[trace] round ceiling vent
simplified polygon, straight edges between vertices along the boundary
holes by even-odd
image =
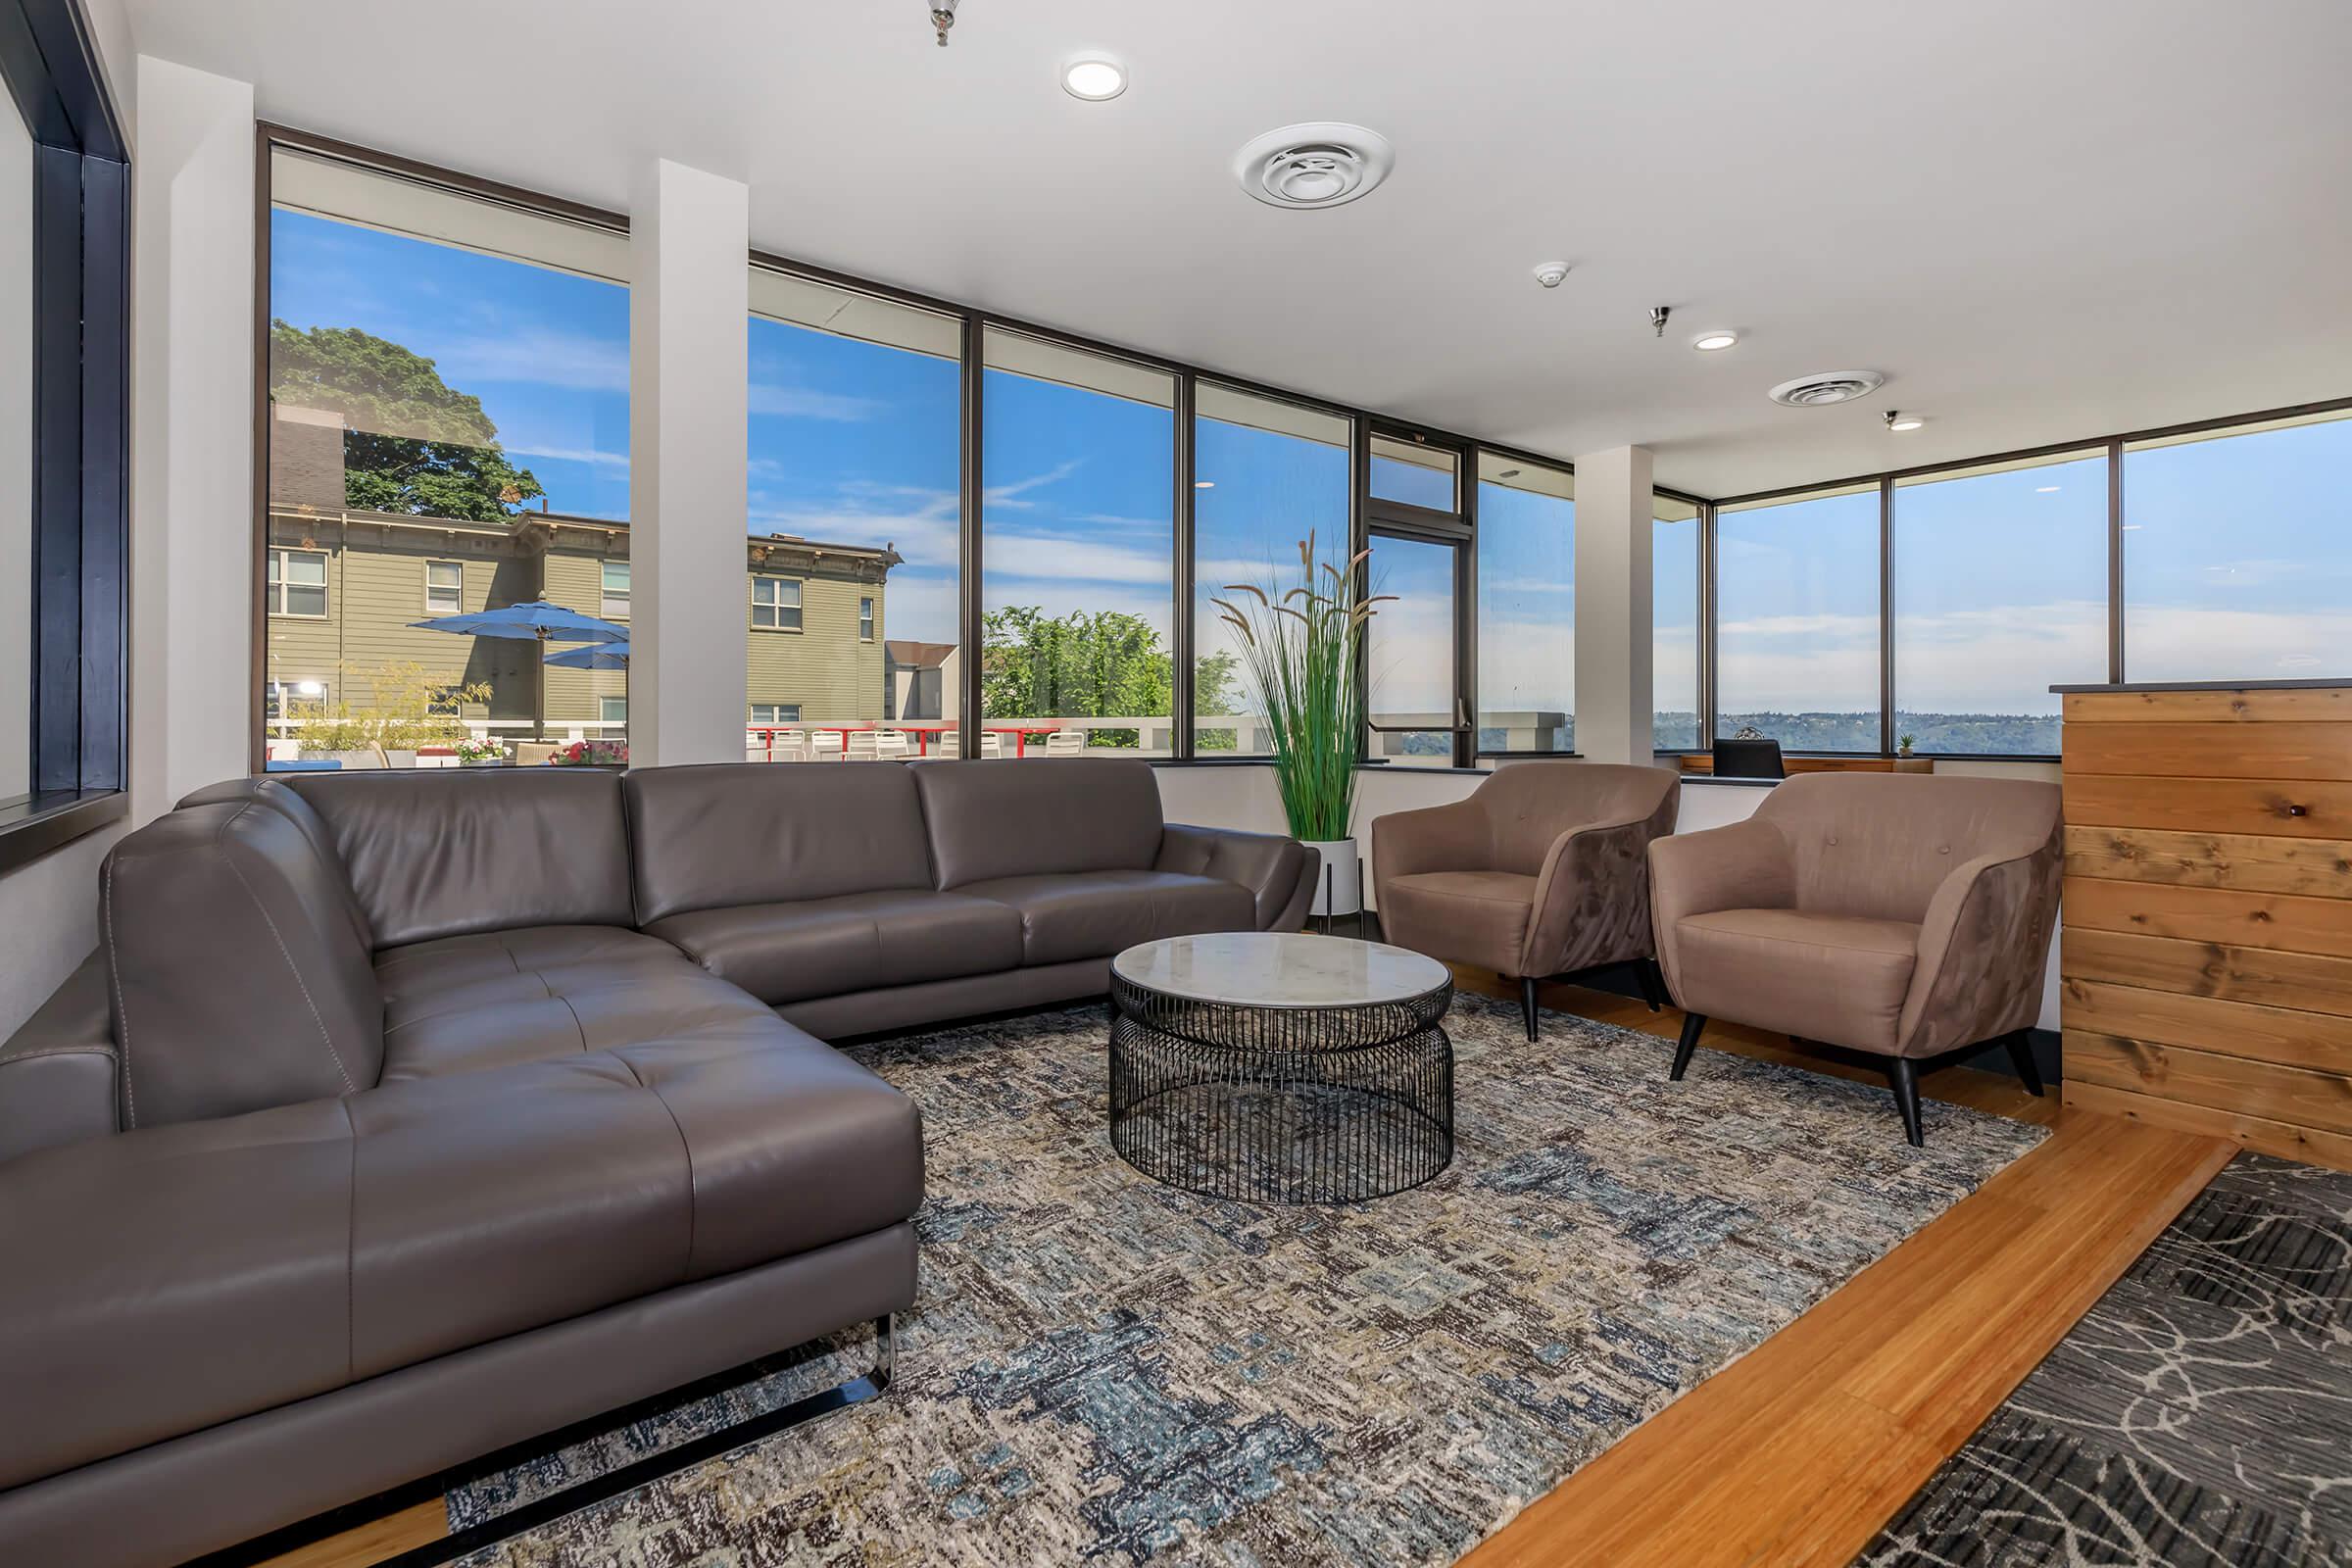
[[[1884,375],[1873,370],[1838,370],[1795,378],[1773,387],[1768,394],[1773,401],[1788,406],[1803,408],[1839,404],[1866,396],[1883,385]]]
[[[1310,209],[1340,206],[1365,195],[1385,179],[1394,165],[1394,148],[1387,138],[1367,128],[1344,122],[1305,122],[1285,126],[1251,139],[1235,158],[1235,172],[1244,189],[1254,199],[1282,208]]]

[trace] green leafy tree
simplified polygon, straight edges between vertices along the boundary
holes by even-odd
[[[433,361],[389,341],[354,328],[317,327],[306,331],[277,319],[271,322],[270,394],[279,403],[336,413],[343,416],[346,504],[353,508],[475,520],[499,520],[545,493],[533,473],[509,462],[478,397],[458,392],[443,381]]]
[[[1157,715],[1172,711],[1172,660],[1156,632],[1143,617],[1119,612],[1074,612],[1059,617],[1048,616],[1041,608],[1014,606],[989,612],[985,617],[982,660],[983,703],[988,714],[1009,717]],[[1235,674],[1235,660],[1220,653],[1196,662],[1196,693],[1203,711],[1217,710]],[[1093,730],[1090,745],[1133,747],[1139,741],[1135,730]]]

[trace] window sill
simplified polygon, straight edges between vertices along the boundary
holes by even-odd
[[[14,870],[128,815],[128,792],[56,792],[34,795],[0,808],[0,871]]]

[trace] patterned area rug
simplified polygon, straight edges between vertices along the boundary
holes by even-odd
[[[1353,1207],[1265,1208],[1198,1198],[1143,1179],[1107,1148],[1104,1012],[1092,1007],[890,1042],[854,1052],[921,1103],[929,1152],[919,1304],[903,1322],[897,1381],[882,1399],[765,1441],[468,1559],[469,1563],[640,1568],[794,1563],[838,1565],[1202,1562],[1237,1568],[1447,1564],[1629,1430],[1765,1338],[2041,1140],[2041,1128],[1932,1104],[1925,1151],[1908,1149],[1886,1091],[1710,1052],[1682,1085],[1668,1083],[1669,1041],[1552,1014],[1531,1047],[1512,1007],[1465,996],[1447,1022],[1457,1047],[1457,1158],[1420,1189]],[[560,1453],[449,1498],[460,1528],[538,1491],[870,1365],[870,1340],[724,1398],[637,1427],[601,1450]]]
[[[2352,1175],[2243,1153],[2227,1166],[1962,1449],[1949,1460],[1859,1560],[1870,1568],[2282,1568],[2352,1564]]]

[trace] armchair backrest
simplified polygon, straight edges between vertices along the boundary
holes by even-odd
[[[1665,768],[1565,760],[1507,763],[1499,767],[1468,798],[1487,815],[1491,847],[1490,863],[1482,869],[1533,876],[1542,872],[1547,852],[1561,833],[1583,825],[1648,818],[1679,786],[1679,775]]]
[[[1790,843],[1797,908],[1811,912],[1915,922],[1923,918],[1938,886],[1954,868],[1990,854],[2006,858],[2034,854],[2059,827],[2061,792],[2055,783],[1941,774],[1802,773],[1775,787],[1755,814],[1779,827]]]

